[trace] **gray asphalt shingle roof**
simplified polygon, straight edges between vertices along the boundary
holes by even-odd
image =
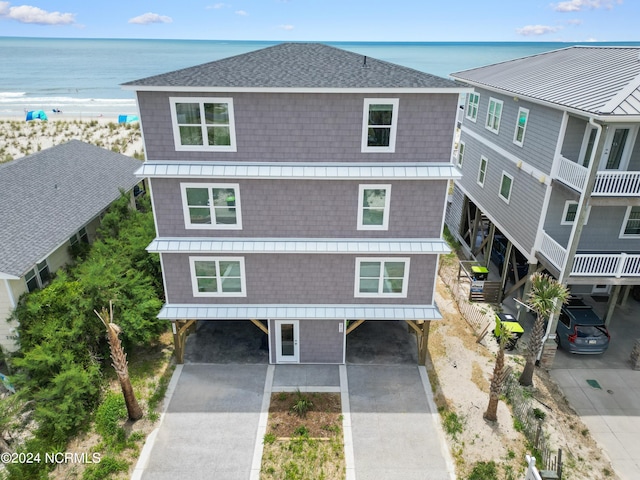
[[[509,94],[532,98],[597,115],[640,115],[640,47],[605,47],[575,46],[564,49],[548,52],[451,74],[456,79],[479,86],[484,86],[501,90]]]
[[[409,68],[367,57],[365,62],[365,56],[326,45],[315,43],[284,43],[278,45],[200,65],[125,83],[122,86],[149,87],[218,87],[241,88],[452,88],[461,88],[455,82]]]
[[[140,180],[133,174],[142,164],[138,160],[76,140],[0,165],[0,273],[20,277],[64,242],[101,212],[120,195],[119,188],[130,191]]]

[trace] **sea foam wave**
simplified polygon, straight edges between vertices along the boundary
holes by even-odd
[[[5,99],[13,99],[25,96],[27,92],[0,92],[0,100]]]

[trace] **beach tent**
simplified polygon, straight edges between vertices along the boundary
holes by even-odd
[[[134,122],[139,120],[138,116],[136,115],[119,115],[118,119],[118,123],[129,123]]]
[[[49,119],[43,110],[38,110],[36,111],[28,111],[26,115],[26,121],[29,121],[39,119],[45,121]]]

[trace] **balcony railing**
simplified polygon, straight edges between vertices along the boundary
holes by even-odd
[[[575,254],[571,276],[616,277],[640,277],[640,254],[628,254],[623,252],[618,254]],[[556,268],[561,269],[567,254],[566,249],[563,247],[544,231],[540,251]]]
[[[624,277],[640,277],[640,254],[631,254],[622,253],[618,254],[576,254],[571,275],[592,276],[612,276],[617,278]]]
[[[640,171],[598,171],[592,194],[593,196],[640,196]]]
[[[587,177],[588,169],[579,164],[560,155],[560,161],[558,170],[556,176],[562,182],[576,190],[581,192],[584,187]]]
[[[640,171],[619,171],[605,170],[597,172],[594,187],[592,193],[593,196],[640,196]],[[587,179],[588,169],[577,163],[560,155],[559,165],[556,178],[577,191],[582,192]]]
[[[564,263],[566,255],[566,249],[545,232],[543,230],[543,235],[541,244],[540,251],[556,268],[561,269]]]

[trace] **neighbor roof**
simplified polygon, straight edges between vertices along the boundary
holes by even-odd
[[[138,160],[76,140],[0,165],[0,217],[1,221],[0,236],[0,275],[18,278],[60,246],[81,228],[98,215],[121,194],[119,189],[130,190],[140,181],[133,173],[142,165]]]
[[[214,87],[230,89],[294,88],[321,89],[412,88],[432,88],[460,89],[460,85],[450,80],[398,65],[374,59],[323,44],[311,43],[284,43],[278,45],[200,65],[125,83],[124,87],[131,87],[135,90],[144,90],[150,87]]]
[[[640,47],[605,47],[576,46],[548,52],[451,74],[456,79],[477,86],[500,90],[509,94],[546,102],[596,115],[640,115]]]

